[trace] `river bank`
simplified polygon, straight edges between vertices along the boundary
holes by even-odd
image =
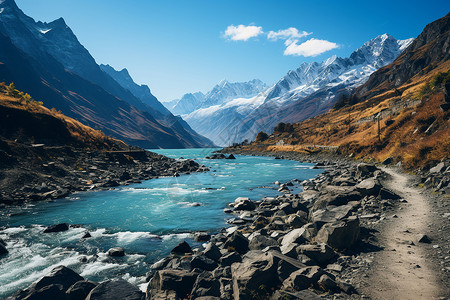
[[[129,150],[111,151],[95,151],[70,147],[47,147],[43,145],[32,145],[27,147],[22,144],[15,144],[8,146],[9,152],[15,153],[14,157],[4,152],[0,152],[0,206],[21,204],[25,202],[58,199],[66,197],[76,192],[91,190],[103,190],[139,182],[163,176],[178,176],[184,173],[208,171],[206,167],[200,165],[192,160],[178,160],[167,157],[135,147]]]
[[[324,172],[314,179],[300,182],[296,180],[277,182],[281,196],[258,199],[239,198],[224,211],[235,216],[229,220],[230,226],[217,233],[206,232],[195,234],[196,240],[204,243],[204,247],[182,243],[173,250],[171,255],[150,266],[147,276],[149,283],[146,296],[134,286],[117,279],[100,284],[97,289],[93,289],[98,283],[77,283],[84,287],[85,294],[74,299],[82,299],[91,292],[90,299],[101,299],[110,293],[124,296],[129,295],[133,299],[165,299],[210,297],[205,299],[295,299],[306,297],[313,299],[378,299],[374,293],[380,287],[381,281],[375,285],[373,280],[390,271],[385,268],[395,264],[385,260],[381,266],[379,257],[394,250],[386,241],[386,228],[393,227],[392,222],[399,220],[403,223],[402,211],[411,211],[409,196],[393,191],[399,184],[392,185],[392,177],[370,164],[359,164],[342,158],[322,161],[315,168],[324,168]],[[448,258],[443,257],[448,252],[448,242],[445,238],[448,229],[435,217],[432,228],[421,228],[433,243],[427,244],[416,240],[418,233],[416,228],[408,228],[411,241],[395,241],[400,245],[404,245],[412,253],[427,254],[424,265],[421,260],[416,263],[421,267],[405,266],[416,271],[443,269],[448,266]],[[50,291],[70,295],[75,287],[48,287],[67,275],[61,275],[57,269],[45,282],[46,286],[33,286],[13,300]],[[426,292],[433,296],[449,294],[445,289],[448,278],[444,271],[431,282],[441,283]],[[305,191],[297,193],[292,190],[301,183]],[[440,255],[430,255],[431,251],[439,251]],[[442,266],[437,266],[438,259]],[[113,260],[121,258],[109,257]]]

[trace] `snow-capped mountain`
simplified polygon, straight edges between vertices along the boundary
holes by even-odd
[[[209,91],[205,94],[201,93],[201,92],[185,94],[181,99],[166,103],[167,106],[172,113],[182,115],[188,114],[200,109],[207,108],[218,105],[225,105],[229,101],[238,98],[247,98],[252,97],[267,89],[267,85],[260,80],[255,79],[247,82],[239,82],[231,83],[226,80],[222,80]]]
[[[219,101],[214,104],[207,106],[203,105],[200,109],[183,116],[193,129],[211,139],[217,144],[224,146],[247,139],[253,140],[259,131],[272,132],[275,125],[282,121],[295,123],[325,112],[330,109],[336,100],[336,96],[346,90],[354,88],[364,83],[374,71],[390,63],[405,49],[410,45],[414,39],[398,40],[387,34],[383,34],[367,42],[347,58],[333,56],[323,62],[303,63],[298,69],[290,71],[273,86],[251,98],[228,100],[224,103]]]

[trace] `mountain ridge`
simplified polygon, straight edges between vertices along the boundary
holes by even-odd
[[[0,51],[0,61],[4,64],[0,76],[1,80],[7,82],[14,81],[19,88],[33,95],[47,104],[84,123],[129,143],[149,148],[178,148],[211,146],[211,142],[195,133],[184,124],[178,124],[179,120],[168,112],[164,116],[156,109],[146,104],[120,85],[109,75],[102,71],[88,51],[81,44],[62,18],[49,23],[37,22],[23,13],[12,0],[0,2],[0,33],[4,46]],[[159,103],[155,97],[155,103]]]
[[[273,129],[280,121],[292,123],[300,121],[328,111],[337,100],[336,95],[347,93],[352,89],[361,84],[378,68],[394,60],[406,46],[411,43],[412,39],[398,40],[387,34],[383,34],[368,41],[358,48],[348,58],[333,56],[321,62],[302,63],[297,69],[288,71],[286,75],[272,86],[251,98],[230,100],[225,103],[202,107],[182,117],[198,132],[208,137],[218,144],[225,146],[241,142],[246,139],[252,141],[260,130],[271,133]]]

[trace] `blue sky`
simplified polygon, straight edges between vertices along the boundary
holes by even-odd
[[[228,1],[202,0],[135,0],[131,1],[107,0],[16,0],[19,7],[34,19],[48,22],[63,17],[82,43],[99,63],[109,64],[118,69],[127,68],[137,83],[149,85],[153,93],[162,101],[167,101],[180,97],[186,92],[207,91],[222,79],[233,81],[245,81],[258,78],[269,84],[275,83],[290,70],[298,67],[302,62],[321,61],[335,54],[342,57],[348,56],[365,42],[383,33],[388,33],[400,40],[417,36],[427,24],[443,16],[450,11],[450,1],[429,0],[425,1],[286,1],[259,0],[251,1],[234,0]],[[296,28],[288,31],[277,33],[288,28]]]

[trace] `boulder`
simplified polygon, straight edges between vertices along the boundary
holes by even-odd
[[[9,253],[9,252],[4,244],[0,243],[0,256],[4,255]]]
[[[294,228],[299,228],[306,224],[307,223],[304,219],[297,215],[293,214],[288,217],[287,222],[288,225]]]
[[[321,276],[325,273],[320,267],[316,266],[310,266],[298,270],[292,273],[283,283],[283,288],[287,290],[300,291],[308,288],[313,285],[316,285]]]
[[[232,252],[220,258],[220,263],[222,267],[230,266],[234,263],[239,262],[243,261],[242,260],[241,256],[236,252]]]
[[[335,207],[328,207],[324,209],[316,210],[318,211],[313,212],[311,219],[314,225],[317,230],[321,228],[324,224],[338,221],[349,216],[354,206],[348,204],[347,205],[343,205]]]
[[[317,284],[321,290],[328,292],[335,292],[340,290],[340,289],[335,281],[326,274],[325,274],[321,276],[317,283]]]
[[[425,243],[430,244],[431,242],[431,240],[427,235],[423,234],[418,234],[415,239],[416,243]]]
[[[239,211],[252,211],[256,208],[256,204],[252,201],[248,199],[242,199],[239,201],[237,200],[235,201],[234,210]],[[240,199],[239,197],[238,199]]]
[[[357,241],[359,237],[360,229],[359,218],[352,216],[344,220],[326,224],[320,229],[315,238],[315,241],[319,243],[325,243],[335,249],[340,250],[348,249],[352,247]]]
[[[227,249],[231,249],[232,251],[234,250],[241,254],[242,254],[246,253],[249,249],[248,247],[249,243],[248,239],[243,236],[239,231],[234,231],[232,235],[228,238],[224,244],[224,248]]]
[[[205,232],[198,232],[194,234],[194,240],[198,242],[205,242],[209,241],[211,237],[210,234],[209,234]]]
[[[190,299],[194,300],[195,299],[208,299],[206,297],[221,297],[220,288],[220,283],[218,279],[213,277],[211,273],[205,272],[199,275],[196,280],[193,287],[192,291],[190,295]]]
[[[188,243],[185,241],[181,241],[177,246],[172,249],[171,253],[176,254],[181,254],[192,253],[192,250]]]
[[[271,254],[278,259],[279,259],[277,271],[278,277],[280,280],[280,282],[282,282],[287,278],[291,275],[290,274],[298,270],[306,267],[306,265],[302,263],[302,262],[295,258],[289,257],[280,253],[277,251],[270,251]]]
[[[445,166],[444,162],[441,162],[434,167],[430,169],[429,173],[432,174],[438,174],[442,172],[444,170]]]
[[[375,178],[367,178],[356,185],[356,189],[362,194],[360,195],[369,196],[377,196],[379,193],[382,186],[380,184]]]
[[[219,248],[214,243],[210,242],[206,247],[204,251],[203,252],[204,255],[213,260],[217,262],[218,261],[219,261],[222,255]]]
[[[258,235],[254,237],[253,237],[249,243],[249,249],[252,250],[261,250],[267,247],[277,245],[277,241],[275,239],[262,235]]]
[[[336,257],[336,253],[327,245],[322,243],[323,244],[313,245],[301,245],[297,247],[297,251],[299,254],[303,254],[307,256],[312,259],[320,265],[323,266],[327,264],[329,262],[334,258]]]
[[[306,228],[302,227],[303,228],[294,229],[292,230],[288,233],[282,238],[281,245],[284,246],[290,244],[301,244],[306,242],[307,241],[306,237],[307,235]]]
[[[113,247],[115,248],[112,248],[107,251],[107,255],[113,257],[121,257],[125,256],[125,252],[122,248],[118,247]]]
[[[154,299],[156,295],[162,293],[160,292],[174,291],[177,297],[183,299],[188,298],[188,296],[191,292],[194,284],[197,278],[198,274],[193,272],[190,272],[186,270],[167,269],[157,271],[151,280],[148,286],[147,291],[147,299]]]
[[[139,288],[126,281],[122,279],[116,279],[110,280],[101,283],[93,289],[91,291],[86,298],[86,300],[105,300],[116,299],[139,300],[144,300],[145,294],[140,291]]]
[[[192,258],[191,263],[191,267],[193,268],[197,268],[208,271],[213,271],[219,265],[215,261],[202,254],[203,255],[197,255]]]
[[[97,284],[91,281],[84,280],[86,281],[79,281],[72,285],[66,292],[66,299],[69,300],[83,300],[87,297],[91,290],[95,288]]]
[[[356,176],[360,178],[364,178],[369,177],[378,169],[375,165],[371,164],[362,163],[357,166]]]
[[[231,154],[226,158],[229,159],[236,159],[234,155],[232,154]]]
[[[234,263],[231,267],[233,286],[233,291],[234,299],[246,300],[247,299],[254,299],[259,296],[265,296],[268,291],[273,287],[277,285],[277,280],[273,280],[277,277],[278,258],[274,257],[270,252],[266,253],[259,251],[249,251],[244,257],[241,263]]]
[[[58,224],[47,227],[44,231],[44,233],[48,233],[61,232],[69,230],[69,224],[67,223],[60,223],[62,224]]]
[[[62,266],[58,266],[52,270],[49,274],[38,280],[25,290],[19,293],[19,296],[15,297],[18,299],[65,299],[66,296],[65,293],[72,285],[79,281],[85,280],[83,278],[72,270],[66,267]]]

